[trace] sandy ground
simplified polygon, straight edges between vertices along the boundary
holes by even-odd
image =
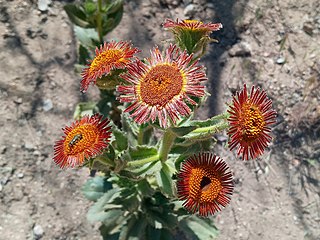
[[[229,206],[216,216],[216,224],[220,231],[219,240],[238,239],[280,240],[320,239],[320,191],[319,186],[320,166],[320,2],[315,0],[277,0],[217,1],[142,0],[136,1],[126,1],[124,17],[120,25],[107,39],[130,40],[143,51],[141,56],[147,56],[150,48],[167,40],[170,35],[160,27],[165,18],[194,18],[204,21],[221,22],[225,28],[213,35],[220,43],[213,44],[202,62],[207,67],[209,79],[208,88],[212,95],[200,115],[201,119],[224,111],[231,95],[245,83],[257,85],[266,89],[278,113],[278,121],[273,130],[275,140],[270,148],[258,161],[242,162],[225,148],[226,134],[217,135],[219,143],[214,150],[225,158],[235,175],[235,193]],[[61,128],[72,121],[73,109],[79,100],[97,99],[97,89],[90,88],[87,95],[82,95],[79,91],[80,76],[73,72],[76,61],[76,42],[71,24],[62,8],[67,1],[52,1],[47,12],[38,11],[36,0],[0,1],[0,178],[0,240],[36,239],[35,234],[42,231],[41,239],[101,239],[96,227],[89,224],[85,216],[90,203],[81,195],[80,188],[89,176],[87,170],[60,170],[52,161],[54,141],[61,136]]]

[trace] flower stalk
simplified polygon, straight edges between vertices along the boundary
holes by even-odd
[[[176,140],[176,135],[169,127],[164,133],[162,142],[160,148],[159,159],[160,157],[161,162],[165,162],[168,158],[168,155],[173,145],[175,138]]]

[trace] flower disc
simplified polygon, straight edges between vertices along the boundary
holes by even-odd
[[[81,120],[74,121],[71,126],[64,129],[63,130],[65,134],[61,140],[57,141],[54,147],[54,162],[62,168],[69,167],[81,166],[85,160],[95,156],[102,152],[108,145],[109,139],[111,136],[110,126],[107,125],[111,122],[107,119],[101,121],[103,115],[97,114],[90,117],[85,115]]]

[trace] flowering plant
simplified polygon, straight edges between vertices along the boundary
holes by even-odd
[[[212,41],[209,34],[222,28],[222,24],[203,23],[196,20],[180,20],[174,21],[169,19],[162,25],[173,33],[174,39],[170,45],[162,50],[158,47],[152,48],[150,57],[142,60],[137,57],[138,50],[129,42],[122,41],[118,42],[112,41],[102,43],[96,47],[95,54],[82,69],[81,91],[86,92],[91,85],[100,88],[101,100],[97,103],[80,103],[76,109],[75,122],[63,129],[64,133],[62,139],[57,141],[54,148],[54,162],[62,168],[75,167],[89,167],[92,176],[83,187],[83,192],[86,197],[94,202],[88,213],[88,219],[93,222],[98,221],[102,223],[100,229],[104,239],[174,239],[178,234],[191,239],[209,239],[216,235],[217,231],[210,216],[229,204],[234,189],[232,172],[223,159],[211,152],[215,143],[214,134],[227,129],[230,138],[229,145],[230,149],[238,148],[238,153],[245,160],[254,159],[261,155],[271,141],[270,125],[274,123],[276,114],[271,105],[271,100],[267,98],[265,91],[252,87],[249,94],[246,86],[234,96],[227,112],[204,120],[195,120],[195,110],[204,103],[208,94],[205,88],[207,79],[204,66],[199,63],[199,57],[205,53],[207,45]],[[101,15],[96,22],[98,31],[102,20]],[[98,0],[98,11],[103,10],[102,2]]]

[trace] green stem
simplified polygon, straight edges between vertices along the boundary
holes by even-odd
[[[140,126],[139,131],[137,138],[138,142],[138,145],[143,145],[144,143],[144,136],[145,132],[152,128],[152,126],[150,125],[146,126],[148,127],[144,127]]]
[[[161,162],[165,162],[167,160],[168,156],[169,153],[171,149],[175,139],[176,139],[176,135],[169,127],[164,133],[162,141],[160,148],[160,154],[159,152]]]
[[[97,20],[97,31],[99,36],[99,40],[102,45],[103,41],[102,26],[102,0],[98,0],[98,5]]]
[[[210,134],[214,134],[218,132],[222,131],[228,128],[229,127],[229,123],[227,122],[221,122],[223,123],[219,123],[215,125],[206,127],[201,127],[196,129],[191,132],[192,133],[206,133],[210,132]]]
[[[131,161],[127,163],[127,166],[132,167],[134,167],[142,165],[156,161],[160,160],[159,159],[159,155],[157,153],[157,155],[142,159],[134,161]]]

